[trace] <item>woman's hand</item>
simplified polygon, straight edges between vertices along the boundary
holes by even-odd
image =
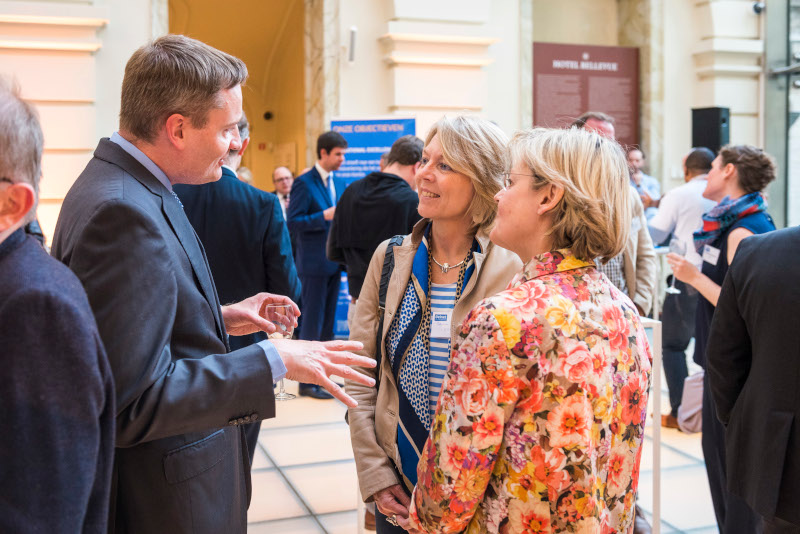
[[[407,522],[409,514],[410,499],[406,494],[401,485],[397,484],[376,492],[373,496],[374,500],[379,511],[387,517],[395,518],[399,525],[401,519]]]
[[[396,517],[396,521],[400,527],[406,530],[410,534],[426,534],[421,531],[410,527],[410,518],[404,518],[399,516]]]
[[[696,280],[700,272],[697,267],[682,256],[674,253],[669,253],[666,257],[676,279],[683,282],[696,287]]]

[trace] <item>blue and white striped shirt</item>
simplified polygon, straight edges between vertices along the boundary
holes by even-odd
[[[450,347],[451,341],[450,337],[444,338],[435,338],[430,336],[429,371],[429,403],[431,418],[435,414],[436,406],[450,359]],[[445,310],[453,310],[456,300],[457,284],[437,284],[433,283],[430,292],[431,304],[431,314]],[[429,337],[432,332],[428,331]]]

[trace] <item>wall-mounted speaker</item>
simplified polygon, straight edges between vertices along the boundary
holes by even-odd
[[[715,107],[709,108],[696,108],[692,109],[692,147],[706,147],[716,154],[720,148],[730,142],[730,113],[729,108]]]

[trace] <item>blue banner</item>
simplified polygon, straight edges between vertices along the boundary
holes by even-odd
[[[405,135],[416,135],[415,118],[385,118],[387,119],[332,120],[331,129],[341,134],[348,142],[345,162],[334,174],[334,182],[338,195],[352,182],[364,177],[369,173],[379,171],[379,164],[380,156],[390,150],[392,144],[399,138]]]
[[[341,134],[348,141],[345,162],[334,174],[334,184],[338,196],[353,182],[364,177],[368,174],[380,170],[379,163],[381,155],[389,151],[394,141],[403,136],[416,134],[415,118],[386,118],[384,119],[364,119],[348,120],[336,119],[331,121],[331,129]],[[347,313],[350,297],[347,285],[346,275],[343,273],[337,305],[334,333],[335,337],[341,339],[350,337],[347,322]]]

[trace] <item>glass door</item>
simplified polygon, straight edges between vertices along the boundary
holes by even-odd
[[[800,0],[770,0],[766,5],[764,14],[766,18],[765,63],[765,149],[776,158],[778,166],[778,176],[775,182],[769,189],[769,209],[778,227],[800,225],[800,119],[800,43]]]

